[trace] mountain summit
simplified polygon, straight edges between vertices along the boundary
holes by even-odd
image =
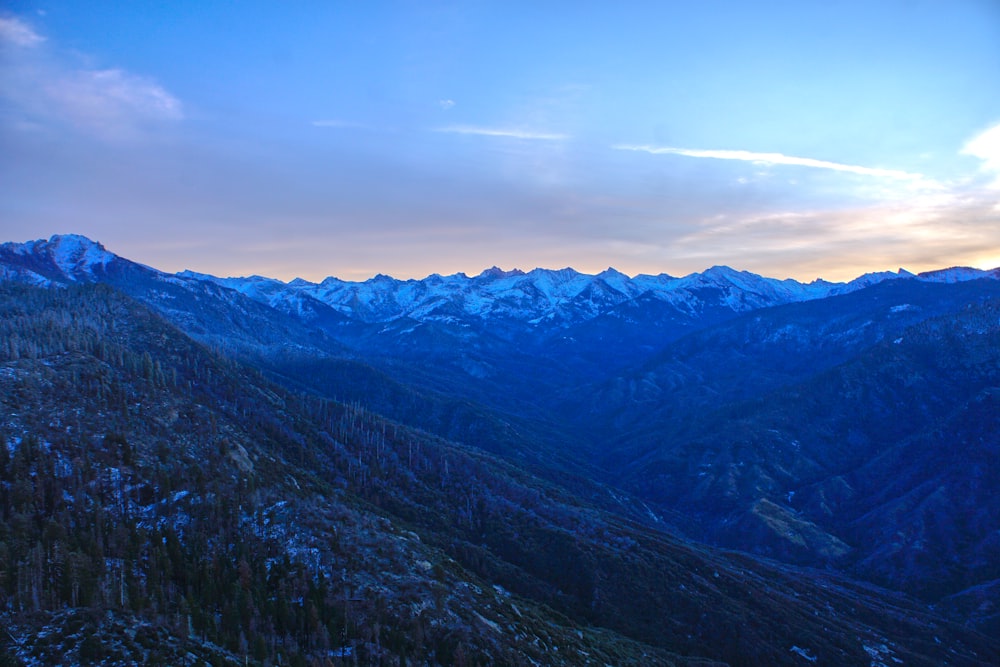
[[[89,282],[95,279],[95,271],[99,273],[111,262],[119,258],[115,255],[107,251],[103,245],[84,236],[73,234],[52,236],[48,241],[42,240],[31,241],[22,244],[14,243],[5,243],[0,246],[0,256],[4,257],[4,269],[6,277],[20,277],[27,282],[42,284],[51,281]]]

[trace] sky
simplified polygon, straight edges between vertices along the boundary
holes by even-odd
[[[548,268],[681,275],[722,264],[778,278],[848,280],[867,271],[1000,266],[1000,0],[864,0],[591,2],[587,0],[340,2],[5,0],[0,6],[0,241],[25,241],[61,233],[82,233],[122,256],[168,271],[193,270],[223,276],[363,280],[381,273],[403,278],[500,268]]]

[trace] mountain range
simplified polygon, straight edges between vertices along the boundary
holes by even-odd
[[[156,652],[122,629],[137,619],[163,647],[163,661],[189,654],[203,661],[358,660],[418,660],[428,664],[763,664],[993,664],[999,657],[1000,508],[992,493],[1000,479],[1000,271],[954,268],[915,275],[905,271],[868,274],[847,283],[782,281],[720,266],[682,277],[501,269],[404,281],[381,275],[364,282],[223,278],[190,272],[168,274],[120,257],[82,236],[0,245],[5,324],[0,377],[4,385],[4,508],[7,567],[2,574],[6,613],[13,624],[11,659],[31,663],[64,651],[150,661]],[[193,568],[208,555],[236,592],[228,596],[152,565]],[[94,513],[121,524],[120,533],[78,535]],[[273,600],[283,597],[300,605],[281,625]],[[65,554],[79,554],[75,584]],[[157,542],[176,545],[176,553],[159,554]],[[191,608],[215,609],[195,619]]]
[[[924,282],[952,283],[997,276],[995,272],[958,267],[915,275],[906,271],[869,273],[847,283],[833,283],[819,279],[805,285],[792,279],[779,280],[720,266],[679,278],[664,274],[629,277],[611,268],[595,275],[582,274],[570,268],[558,270],[504,271],[494,266],[471,278],[462,273],[446,276],[434,274],[420,280],[399,280],[381,274],[363,282],[347,282],[330,276],[318,284],[299,278],[287,283],[266,277],[223,278],[186,271],[170,276],[112,254],[100,244],[78,235],[57,235],[48,240],[2,244],[5,278],[41,285],[56,283],[101,281],[126,272],[124,265],[144,269],[161,280],[175,282],[214,282],[284,312],[308,319],[319,317],[324,305],[350,320],[368,323],[386,323],[404,318],[420,322],[514,322],[539,328],[568,327],[615,312],[625,303],[654,298],[696,318],[717,307],[738,312],[850,293],[891,279],[909,278]]]

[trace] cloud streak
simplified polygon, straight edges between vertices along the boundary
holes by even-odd
[[[617,150],[677,155],[688,157],[743,161],[759,164],[796,166],[830,170],[867,176],[915,181],[926,181],[924,175],[903,171],[846,164],[804,157],[792,156],[771,152],[757,152],[742,150],[714,150],[690,149],[661,146],[619,144],[612,147]]]
[[[5,43],[20,47],[24,47],[29,48],[35,46],[46,40],[40,35],[31,28],[27,23],[15,18],[10,18],[0,17],[0,43]]]
[[[321,119],[310,121],[312,126],[321,128],[358,129],[365,129],[368,127],[363,124],[355,122],[336,119]]]
[[[474,135],[494,137],[501,137],[528,140],[559,141],[569,139],[569,135],[560,133],[551,133],[513,128],[495,128],[461,125],[463,126],[450,126],[436,129],[435,132],[469,135]]]
[[[72,72],[45,86],[46,95],[58,104],[78,123],[96,128],[120,128],[139,120],[180,120],[183,116],[181,102],[161,86],[143,77],[136,76],[118,69],[90,70]]]
[[[927,200],[916,205],[884,204],[833,211],[825,209],[784,212],[780,211],[740,216],[721,215],[704,221],[691,231],[672,240],[670,250],[675,261],[731,263],[753,271],[774,274],[774,265],[802,279],[819,276],[834,280],[848,280],[875,267],[893,268],[901,266],[916,271],[959,265],[994,268],[999,260],[995,250],[1000,242],[997,212],[981,201],[939,203]],[[836,267],[830,267],[831,254],[839,259]]]
[[[990,187],[1000,189],[1000,122],[967,141],[961,150],[961,154],[975,157],[982,160],[981,170],[989,173],[995,178]]]
[[[105,139],[135,138],[150,127],[184,119],[184,110],[180,100],[155,81],[119,68],[82,68],[78,66],[79,55],[70,59],[56,49],[41,47],[47,40],[36,32],[26,23],[16,18],[0,18],[0,44],[8,47],[0,63],[0,97],[12,102],[7,115],[12,127],[55,128],[63,124]]]

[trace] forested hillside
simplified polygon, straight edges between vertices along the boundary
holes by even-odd
[[[319,658],[370,661],[412,659],[451,665],[466,660],[512,663],[544,655],[549,645],[586,647],[605,660],[639,664],[642,654],[669,665],[655,649],[557,624],[527,601],[518,609],[502,592],[474,579],[437,548],[423,544],[417,534],[393,525],[350,489],[377,496],[384,468],[398,467],[397,453],[386,448],[384,426],[357,409],[297,398],[269,385],[253,371],[233,365],[201,348],[141,306],[103,287],[50,291],[6,285],[2,289],[4,435],[9,448],[2,448],[2,595],[11,634],[7,658],[33,662],[177,664],[189,654],[211,663],[308,664]],[[423,449],[419,440],[408,444],[408,465],[459,476],[464,471],[461,458],[445,464],[440,451]]]
[[[177,664],[181,659],[212,663],[307,664],[314,662],[468,664],[685,664],[705,659],[736,664],[799,664],[802,652],[833,662],[857,663],[878,650],[912,664],[988,664],[998,657],[995,644],[899,597],[826,574],[766,564],[741,555],[718,553],[623,521],[487,455],[385,421],[361,409],[286,391],[195,343],[143,306],[103,286],[43,289],[5,284],[0,298],[5,456],[2,460],[2,603],[10,634],[6,659],[34,663],[81,662]]]

